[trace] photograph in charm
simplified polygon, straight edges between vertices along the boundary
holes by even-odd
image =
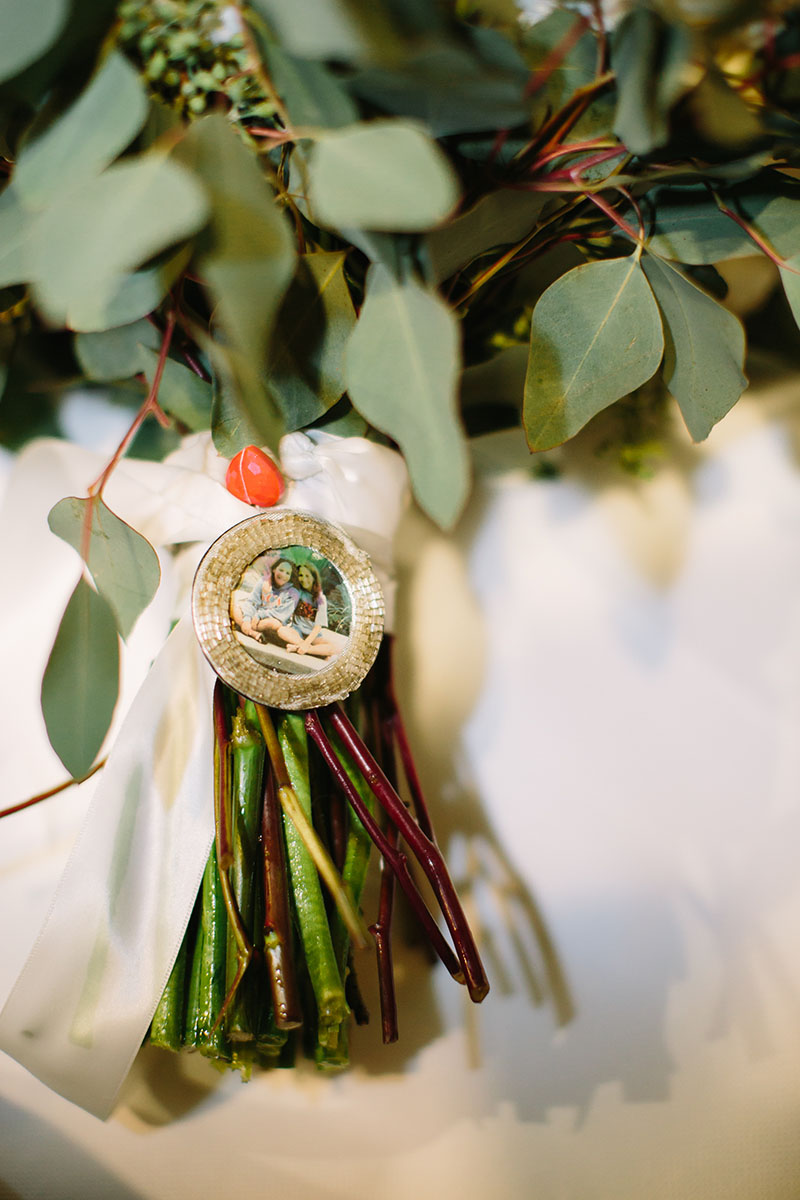
[[[231,594],[230,613],[235,637],[252,658],[266,667],[290,674],[309,675],[332,663],[346,647],[350,634],[352,611],[349,593],[340,573],[324,555],[307,546],[294,545],[278,549],[267,549],[248,564]]]

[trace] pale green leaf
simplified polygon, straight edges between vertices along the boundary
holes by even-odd
[[[463,431],[457,412],[457,386],[460,364],[458,324],[450,308],[436,295],[410,279],[400,285],[385,268],[377,264],[368,269],[365,301],[345,355],[345,375],[352,404],[369,423],[395,440],[405,455],[414,491],[422,508],[445,529],[453,526],[463,508],[469,488],[469,463]]]
[[[338,228],[349,226],[386,231],[421,231],[431,228],[449,215],[458,201],[459,185],[454,171],[438,145],[418,127],[405,121],[388,119],[362,123],[321,135],[309,157],[309,198],[316,220],[323,225]]]
[[[389,53],[396,51],[392,41],[392,30],[381,10],[372,0],[253,0],[254,7],[262,13],[276,32],[280,43],[291,53],[303,58],[359,61],[382,47]]]
[[[42,207],[57,193],[66,191],[89,175],[98,174],[126,148],[141,129],[147,116],[147,98],[139,75],[119,52],[113,51],[107,57],[88,85],[71,107],[35,139],[24,144],[17,160],[14,175],[14,185],[23,203],[30,208]]]
[[[67,0],[33,0],[23,3],[18,0],[0,0],[0,82],[12,78],[34,62],[46,52],[56,40],[66,21],[70,6]]]
[[[34,243],[37,218],[23,207],[12,183],[0,195],[0,287],[18,283],[28,282],[32,276],[32,251]]]
[[[52,322],[72,326],[85,310],[109,303],[121,287],[125,276],[160,251],[197,231],[207,218],[208,206],[204,192],[189,172],[168,159],[152,153],[112,165],[100,176],[89,179],[55,201],[39,218],[34,252],[34,289],[39,306]]]
[[[212,398],[212,386],[180,362],[166,358],[158,392],[158,402],[162,408],[193,432],[209,429],[211,424]],[[152,382],[159,356],[157,351],[145,345],[139,347],[141,361],[149,386]]]
[[[262,174],[257,161],[222,115],[195,122],[175,153],[203,182],[211,199],[212,210],[209,230],[201,245],[200,268],[217,301],[215,318],[223,330],[229,345],[257,372],[263,362],[274,319],[294,271],[296,255],[294,240],[285,215],[278,206],[274,192]],[[264,402],[254,378],[243,379],[237,371],[244,406]],[[251,388],[257,395],[247,395]]]
[[[122,277],[109,299],[97,294],[83,293],[73,305],[70,316],[70,327],[75,331],[90,332],[110,330],[136,321],[157,308],[166,295],[169,289],[187,265],[191,256],[191,246],[183,246],[174,253],[162,257],[157,263]]]
[[[87,563],[98,591],[109,605],[121,636],[127,638],[140,614],[153,598],[160,582],[160,567],[157,555],[148,541],[118,517],[98,498],[91,501],[92,508]],[[82,555],[83,550],[84,524],[89,500],[69,497],[58,502],[48,516],[49,528]]]
[[[321,63],[289,55],[284,48],[265,40],[263,45],[272,81],[288,112],[293,127],[319,127],[334,128],[351,124],[359,120],[357,107],[342,83]]]
[[[79,363],[89,378],[101,382],[106,382],[131,378],[142,370],[140,344],[157,349],[161,340],[158,330],[148,321],[141,319],[133,323],[101,332],[77,334],[75,338],[75,352]]]
[[[678,403],[690,434],[695,441],[701,441],[737,401],[747,385],[743,370],[745,347],[744,330],[736,317],[725,309],[677,270],[649,255],[642,264],[662,313],[665,334],[664,379],[669,390]]]
[[[278,318],[268,369],[269,388],[280,404],[288,429],[299,429],[317,419],[340,399],[345,389],[343,359],[345,346],[355,324],[356,316],[344,274],[344,252],[318,252],[304,255]]]
[[[525,383],[524,423],[531,450],[546,450],[567,440],[603,409],[647,381],[657,369],[663,353],[664,339],[658,307],[636,255],[626,258],[590,262],[573,269],[554,282],[541,297],[534,310],[528,366]]]
[[[119,645],[114,617],[107,602],[82,577],[71,597],[59,627],[43,678],[41,695],[42,711],[51,745],[70,774],[77,779],[83,777],[91,768],[109,727],[118,695],[119,681]]]

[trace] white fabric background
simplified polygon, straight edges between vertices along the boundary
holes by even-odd
[[[305,1070],[261,1076],[246,1086],[192,1059],[182,1066],[151,1051],[139,1056],[114,1116],[104,1125],[55,1096],[10,1060],[0,1058],[0,1195],[118,1198],[277,1195],[293,1200],[449,1195],[547,1200],[793,1200],[800,1192],[800,554],[800,473],[786,412],[796,400],[797,382],[785,381],[754,397],[715,432],[708,446],[645,486],[598,488],[579,475],[548,483],[531,479],[518,434],[485,439],[478,449],[479,488],[457,535],[446,540],[412,515],[400,536],[405,576],[399,615],[401,690],[435,816],[458,879],[475,881],[468,899],[482,933],[493,990],[481,1009],[467,1008],[461,991],[411,949],[399,954],[401,1043],[383,1050],[376,1027],[354,1034],[355,1070],[332,1080]],[[1,997],[7,993],[26,937],[53,884],[85,800],[69,794],[0,826]],[[36,720],[31,686],[12,676],[3,696],[0,729]],[[564,1028],[558,1025],[558,972],[547,959],[543,930],[548,932],[576,1014]],[[45,786],[5,735],[3,772]]]

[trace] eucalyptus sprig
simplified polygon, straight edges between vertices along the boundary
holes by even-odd
[[[210,429],[219,452],[231,456],[250,442],[274,447],[283,432],[312,427],[391,440],[404,452],[419,505],[445,529],[457,522],[470,490],[469,432],[518,420],[534,453],[568,440],[601,410],[660,377],[695,440],[703,439],[746,388],[744,327],[719,301],[725,287],[713,266],[728,259],[764,253],[775,265],[790,308],[800,318],[800,139],[800,15],[796,6],[636,2],[609,28],[601,6],[561,6],[533,23],[512,4],[316,0],[150,0],[141,4],[43,2],[39,6],[0,6],[0,386],[0,438],[13,446],[40,430],[57,430],[60,399],[79,383],[135,406],[125,452],[144,452],[144,411],[165,423],[146,452],[164,454],[184,432]],[[116,610],[108,578],[145,554],[87,481],[87,497],[58,505],[52,524],[81,554],[88,573],[79,590],[86,617],[104,628],[108,645],[127,632],[152,593],[147,587],[124,616]],[[76,777],[90,770],[117,697],[110,655],[88,655],[80,660],[94,731],[66,764]],[[67,671],[48,667],[47,724],[57,748],[69,743]],[[101,533],[112,571],[97,561]]]

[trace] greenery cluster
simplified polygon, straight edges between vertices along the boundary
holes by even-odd
[[[39,432],[58,432],[58,405],[74,384],[100,388],[133,408],[127,449],[161,455],[186,431],[209,429],[226,456],[251,443],[275,447],[282,432],[312,427],[389,439],[404,452],[418,504],[445,529],[458,519],[470,488],[468,433],[520,421],[534,453],[562,444],[604,409],[660,376],[695,440],[703,439],[745,388],[743,326],[719,301],[726,289],[713,264],[759,252],[774,260],[791,310],[800,320],[800,11],[741,0],[658,0],[633,4],[608,28],[600,4],[564,5],[532,24],[511,0],[154,0],[40,0],[24,5],[2,0],[0,10],[0,370],[0,439],[12,446]],[[106,471],[83,500],[67,499],[51,515],[52,528],[82,553],[95,586],[83,580],[69,604],[45,679],[45,710],[54,744],[74,774],[90,768],[117,696],[108,663],[158,582],[154,553],[101,502]],[[160,421],[145,449],[140,425],[151,414]],[[86,700],[76,704],[76,672]]]

